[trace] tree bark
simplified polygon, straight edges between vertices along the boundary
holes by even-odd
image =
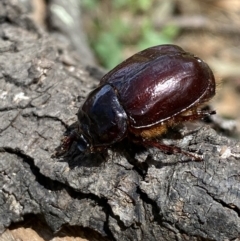
[[[81,227],[87,232],[98,234],[98,240],[237,240],[240,236],[240,145],[232,140],[219,134],[208,126],[204,125],[196,131],[186,134],[184,138],[173,141],[179,146],[193,152],[202,153],[204,161],[193,161],[181,154],[167,155],[154,148],[147,149],[124,142],[104,153],[83,155],[77,149],[75,143],[65,156],[57,158],[52,157],[67,127],[77,121],[76,113],[87,94],[98,84],[99,69],[84,67],[74,54],[50,36],[38,29],[24,11],[20,4],[16,6],[15,1],[1,0],[0,5],[0,53],[0,163],[0,231],[2,232],[10,226],[31,216],[38,220],[44,220],[54,233],[66,226]]]

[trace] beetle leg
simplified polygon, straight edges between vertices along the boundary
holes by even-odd
[[[55,153],[51,156],[54,157],[59,157],[65,154],[70,148],[73,142],[77,140],[77,135],[76,130],[71,130],[70,133],[66,134],[61,140],[61,142],[59,146],[55,149]]]
[[[192,121],[202,119],[206,117],[209,117],[211,115],[216,114],[216,111],[209,111],[201,110],[197,110],[197,111],[191,114],[184,116],[185,115],[178,116],[177,115],[176,120],[185,121]]]
[[[159,149],[165,153],[169,153],[173,154],[176,153],[180,153],[185,155],[191,158],[192,158],[197,161],[202,161],[203,159],[201,155],[196,154],[186,151],[182,150],[180,147],[167,145],[158,142],[153,140],[143,140],[143,144],[149,147],[155,147]]]

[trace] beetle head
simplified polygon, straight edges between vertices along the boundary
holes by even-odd
[[[90,149],[90,145],[89,141],[85,138],[83,134],[79,134],[81,135],[78,135],[77,140],[77,145],[78,149],[82,152],[88,152]]]

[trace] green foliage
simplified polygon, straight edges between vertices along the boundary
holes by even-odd
[[[83,5],[85,9],[90,10],[94,10],[97,6],[99,1],[97,0],[81,0],[82,7]]]
[[[108,69],[112,68],[122,61],[125,57],[123,54],[126,47],[134,47],[134,51],[141,50],[151,46],[167,43],[171,43],[178,34],[180,30],[174,26],[166,26],[159,31],[153,25],[151,17],[151,13],[155,10],[154,5],[155,0],[116,0],[112,1],[108,0],[103,1],[95,0],[81,0],[85,11],[90,13],[85,15],[93,16],[88,23],[88,27],[90,24],[91,31],[88,35],[91,44],[101,65]]]
[[[130,28],[123,23],[120,19],[116,18],[117,19],[112,19],[111,23],[109,27],[108,31],[104,30],[100,32],[99,33],[96,37],[96,38],[93,44],[93,48],[95,49],[96,53],[99,58],[101,64],[108,69],[115,67],[118,63],[122,61],[123,43],[122,44],[123,33],[126,34],[124,35],[129,34]]]
[[[96,42],[94,46],[97,56],[99,56],[101,64],[107,68],[108,69],[110,69],[114,67],[120,62],[121,62],[121,57],[122,45],[118,38],[110,33],[106,32],[101,32],[103,33],[100,33]]]
[[[176,37],[179,32],[179,30],[177,27],[173,26],[167,26],[163,28],[160,32],[156,31],[153,27],[148,24],[146,25],[148,26],[144,26],[142,30],[142,34],[141,35],[142,37],[137,44],[138,48],[138,49],[142,50],[149,47],[156,45],[171,43],[174,38]]]
[[[142,11],[146,11],[149,10],[152,5],[153,1],[149,0],[137,0],[139,1],[133,0],[116,0],[112,2],[114,3],[113,4],[114,8],[118,9],[122,8],[123,9],[127,9],[132,12]]]

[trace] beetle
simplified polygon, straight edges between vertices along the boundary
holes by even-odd
[[[169,44],[167,45],[160,45],[148,48],[134,55],[118,65],[112,70],[102,77],[98,86],[88,96],[78,112],[78,125],[63,141],[61,149],[64,153],[71,146],[73,141],[77,142],[78,149],[82,152],[92,152],[101,151],[127,138],[134,142],[141,143],[146,146],[154,146],[165,152],[178,152],[183,153],[189,156],[196,157],[195,155],[182,150],[178,147],[165,145],[156,140],[167,132],[168,128],[186,121],[192,121],[200,119],[210,115],[215,114],[215,111],[202,111],[201,106],[215,95],[215,78],[210,68],[204,61],[190,53],[186,52],[179,46]]]

